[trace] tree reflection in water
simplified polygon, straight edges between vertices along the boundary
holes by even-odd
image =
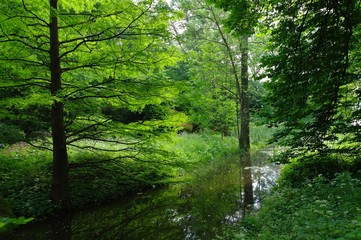
[[[189,182],[180,184],[175,184],[164,189],[159,189],[108,204],[100,207],[79,212],[70,217],[50,220],[40,223],[30,224],[10,239],[65,240],[85,240],[148,239],[211,239],[216,235],[221,225],[233,223],[245,215],[240,205],[244,197],[240,199],[239,188],[239,160],[232,158],[228,158],[223,161],[208,163],[198,170],[194,170],[193,176]],[[277,170],[269,166],[262,166],[255,161],[255,166],[249,168],[253,182],[252,186],[255,203],[255,207],[259,206],[259,201],[274,183],[277,176]]]

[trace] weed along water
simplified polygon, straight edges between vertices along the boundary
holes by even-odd
[[[147,239],[210,239],[214,238],[222,225],[234,223],[242,217],[242,193],[240,189],[239,163],[237,157],[231,157],[224,159],[210,162],[194,170],[188,182],[174,184],[162,189],[156,189],[92,209],[86,209],[67,217],[53,219],[28,225],[18,231],[11,239],[64,240],[77,239],[82,240]],[[259,207],[261,200],[274,184],[278,174],[277,166],[266,164],[264,160],[267,159],[267,152],[259,151],[253,155],[254,165],[252,169],[253,185],[255,202],[254,207]]]

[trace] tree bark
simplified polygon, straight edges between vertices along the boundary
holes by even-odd
[[[51,122],[53,146],[53,167],[52,180],[51,199],[53,204],[59,206],[59,212],[65,213],[71,211],[72,207],[69,190],[69,171],[67,150],[66,141],[64,119],[64,104],[58,100],[54,100],[51,111]],[[61,88],[61,67],[59,54],[60,50],[58,33],[57,0],[50,0],[50,5],[51,17],[49,26],[50,30],[50,64],[51,80],[50,89],[52,96],[56,96]]]
[[[251,169],[250,144],[250,135],[249,124],[250,120],[249,111],[249,103],[248,84],[249,80],[248,71],[248,58],[249,60],[248,51],[248,37],[244,35],[241,39],[241,85],[240,98],[241,102],[240,115],[241,123],[239,139],[240,155],[240,164],[241,164],[244,189],[244,197],[243,201],[245,206],[249,206],[254,203],[253,194],[253,185]]]

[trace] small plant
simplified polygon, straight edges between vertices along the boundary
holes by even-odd
[[[0,217],[0,237],[1,237],[7,233],[15,228],[17,227],[15,226],[23,225],[33,220],[33,218],[26,218],[24,217],[14,218]]]
[[[260,211],[252,214],[230,230],[226,227],[224,232],[225,234],[218,239],[238,239],[235,237],[244,234],[244,239],[261,240],[277,240],[281,239],[288,240],[295,239],[300,240],[333,239],[352,240],[361,239],[361,233],[359,230],[361,226],[361,203],[359,200],[361,197],[361,182],[359,179],[352,177],[350,173],[343,172],[335,175],[334,179],[329,179],[321,175],[318,176],[304,185],[299,187],[293,187],[285,186],[281,187],[272,193],[272,195],[265,200]]]

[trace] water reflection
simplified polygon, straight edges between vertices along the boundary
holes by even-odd
[[[59,218],[27,226],[10,239],[65,240],[85,239],[89,240],[140,239],[210,239],[214,237],[222,224],[230,224],[240,219],[244,213],[241,209],[242,197],[239,185],[239,161],[235,158],[230,158],[220,162],[210,162],[199,170],[194,171],[194,177],[187,183],[173,185],[165,189],[154,190],[148,193],[121,200],[93,210],[89,209],[75,214],[71,217]],[[255,166],[250,168],[253,179],[253,191],[255,199],[255,206],[259,207],[259,202],[274,183],[277,176],[277,169],[272,166],[263,166],[257,159],[267,157],[261,152],[252,157],[255,159]]]
[[[266,195],[268,195],[271,187],[275,185],[276,180],[279,175],[280,168],[278,165],[269,163],[267,161],[270,156],[273,156],[273,152],[270,148],[266,150],[259,150],[253,154],[253,166],[251,167],[253,179],[253,183],[254,195],[256,196],[256,200],[254,204],[254,208],[257,209],[260,207],[260,204]]]

